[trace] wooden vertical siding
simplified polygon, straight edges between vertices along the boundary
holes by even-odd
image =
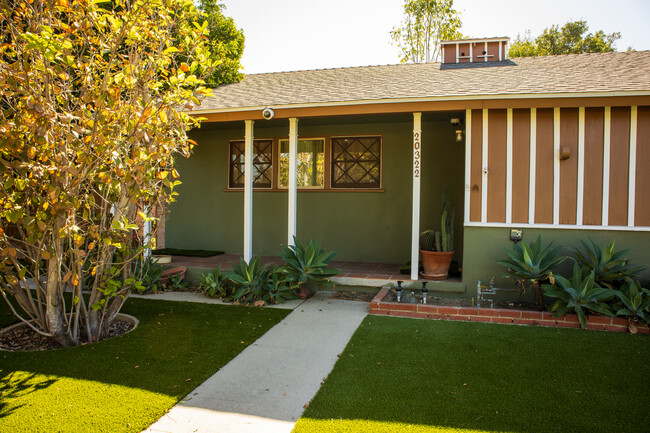
[[[628,206],[633,212],[633,227],[650,227],[650,120],[650,106],[636,107],[636,125],[632,125],[631,107],[613,107],[561,108],[559,119],[559,145],[570,151],[569,159],[559,160],[561,152],[554,152],[554,108],[537,108],[535,118],[536,140],[535,153],[531,154],[531,109],[512,109],[512,158],[509,167],[507,147],[509,137],[507,127],[507,111],[503,109],[488,109],[487,140],[483,141],[483,110],[472,110],[467,128],[472,128],[470,181],[469,224],[504,224],[510,220],[513,226],[526,224],[553,225],[554,202],[558,203],[559,218],[556,222],[560,226],[594,227],[600,228],[628,226]],[[488,162],[486,211],[481,208],[482,184],[482,155],[486,149]],[[534,186],[534,216],[529,218],[529,189]],[[559,198],[554,196],[555,180],[559,178]],[[534,161],[535,177],[530,178],[531,155]],[[553,171],[558,160],[560,169],[558,177]],[[606,122],[609,122],[609,136],[605,138]],[[609,180],[603,172],[605,166],[609,169]],[[487,216],[486,221],[481,221],[482,210]],[[605,141],[609,141],[609,153],[606,152]],[[511,188],[511,201],[507,202],[509,195],[507,188]],[[630,132],[635,130],[637,135],[630,137]],[[512,178],[508,182],[507,175],[510,171]],[[631,148],[636,152],[630,156]],[[602,200],[605,193],[608,200]]]
[[[636,159],[637,163],[636,168],[635,197],[635,226],[650,226],[650,167],[647,166],[650,164],[650,107],[638,107],[637,116],[637,150]]]
[[[530,146],[530,110],[526,109],[515,109],[513,112],[513,163],[512,172],[513,176],[512,187],[512,223],[528,223],[529,200]]]
[[[470,127],[472,128],[471,164],[470,185],[470,221],[481,222],[481,202],[482,180],[482,114],[481,110],[472,110],[471,115],[472,119]]]
[[[603,186],[604,132],[604,108],[585,108],[585,138],[584,179],[583,208],[583,225],[602,225]]]
[[[553,221],[553,200],[554,178],[553,174],[554,164],[553,133],[554,133],[553,122],[554,116],[553,109],[537,109],[537,141],[536,164],[535,199],[535,223],[540,223],[551,224]]]
[[[578,108],[566,108],[560,110],[560,145],[562,149],[568,148],[570,152],[570,158],[560,161],[560,224],[576,224],[578,159]]]
[[[506,110],[490,110],[488,120],[488,180],[487,215],[487,221],[494,222],[506,222],[506,193]]]
[[[628,193],[627,195],[628,185],[629,149],[630,135],[630,107],[612,107],[611,112],[611,141],[610,164],[609,205],[609,225],[622,226],[627,225]]]

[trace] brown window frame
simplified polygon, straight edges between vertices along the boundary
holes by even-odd
[[[337,136],[331,137],[330,144],[331,163],[330,176],[330,188],[335,190],[348,189],[381,189],[383,178],[382,166],[383,142],[381,135],[352,135],[348,136]],[[343,150],[340,155],[335,155],[336,147],[341,140],[351,140],[353,142],[358,140],[375,159],[366,159],[354,158],[348,152],[349,160],[343,160],[339,157],[347,150]],[[343,176],[352,177],[347,173],[354,167],[359,167],[366,172],[360,180],[370,175],[370,171],[376,168],[378,171],[378,178],[376,182],[339,182],[335,179],[337,168],[343,170],[344,174],[338,178],[339,181]],[[374,151],[363,144],[363,139],[375,139],[371,146],[377,145],[379,148]],[[366,162],[375,163],[369,170],[360,163],[368,163]],[[345,168],[341,167],[341,163],[353,163],[350,167]]]
[[[254,139],[253,144],[254,155],[253,156],[253,165],[257,170],[257,175],[253,181],[253,189],[271,189],[273,186],[273,181],[275,174],[275,144],[273,139]],[[244,169],[243,171],[244,162],[238,162],[233,159],[233,149],[237,146],[242,146],[237,149],[239,151],[238,155],[243,155],[244,151],[244,140],[229,140],[228,163],[228,187],[231,189],[239,189],[244,188],[243,177],[244,179]],[[266,157],[264,161],[260,159],[260,151]],[[240,173],[235,180],[234,177],[236,170]],[[261,144],[265,144],[265,148],[260,148]],[[260,183],[260,179],[266,181]]]
[[[300,192],[334,192],[353,191],[383,192],[383,134],[370,134],[368,135],[336,135],[300,136],[299,139],[323,139],[325,160],[324,173],[324,185],[320,187],[297,187]],[[369,138],[376,139],[379,144],[377,165],[379,169],[378,176],[378,182],[370,183],[356,183],[336,184],[334,180],[335,167],[334,154],[334,141],[341,139],[367,139]],[[259,174],[254,181],[253,189],[267,191],[287,191],[287,187],[279,186],[280,166],[280,142],[289,138],[285,136],[279,137],[254,139],[254,165],[259,164],[257,143],[266,142],[270,147],[270,159],[268,152],[266,159],[262,164],[267,168],[261,172],[268,182],[259,183]],[[234,145],[239,145],[239,155],[243,154],[244,138],[228,140],[228,179],[225,191],[240,191],[244,189],[243,178],[243,162],[234,162],[232,154]],[[233,175],[237,166],[240,174],[238,178],[242,182],[234,182]]]

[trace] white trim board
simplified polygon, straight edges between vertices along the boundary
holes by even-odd
[[[466,128],[465,135],[465,186],[464,209],[464,221],[469,223],[470,219],[471,193],[471,151],[472,129],[472,109],[466,109],[465,122]]]
[[[488,173],[489,175],[488,157],[488,109],[483,109],[482,112],[482,172],[481,199],[481,222],[487,222],[488,187]]]
[[[607,226],[585,225],[551,224],[538,224],[516,223],[490,223],[468,222],[463,225],[467,227],[518,228],[541,229],[561,229],[584,230],[616,231],[625,231],[650,232],[650,227],[644,226]]]
[[[630,116],[630,131],[629,154],[629,163],[628,165],[629,171],[628,200],[628,226],[634,226],[635,217],[636,175],[637,139],[637,106],[632,106]]]

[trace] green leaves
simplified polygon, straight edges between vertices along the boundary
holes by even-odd
[[[404,4],[404,18],[400,27],[394,27],[390,33],[391,39],[396,42],[401,52],[401,62],[425,63],[438,61],[440,53],[440,42],[446,40],[460,39],[462,36],[459,30],[461,26],[460,14],[453,7],[453,0],[406,0]]]
[[[562,247],[558,247],[552,248],[552,243],[542,248],[541,237],[539,235],[535,242],[529,245],[525,242],[514,245],[512,250],[504,249],[509,258],[502,260],[496,262],[508,268],[507,272],[502,276],[506,278],[512,277],[532,281],[545,281],[553,272],[567,257],[559,256]]]
[[[253,304],[259,301],[272,304],[284,302],[287,299],[295,299],[294,293],[295,286],[285,279],[279,267],[267,265],[260,266],[260,258],[256,255],[248,264],[242,257],[239,263],[233,263],[233,272],[224,272],[225,276],[234,287],[233,294],[227,298],[243,304]]]
[[[631,264],[629,259],[625,257],[629,250],[614,251],[615,240],[612,240],[603,250],[589,237],[590,245],[581,240],[584,252],[578,249],[574,249],[575,258],[576,262],[580,265],[585,273],[594,271],[595,280],[599,285],[613,288],[620,284],[627,278],[635,278],[644,267]]]
[[[551,308],[555,317],[561,316],[570,311],[575,311],[581,324],[581,328],[586,328],[586,321],[585,312],[590,311],[609,316],[613,316],[606,302],[616,296],[616,291],[607,288],[603,288],[595,284],[593,271],[583,277],[583,273],[578,264],[574,264],[573,273],[570,281],[560,275],[555,275],[555,281],[557,285],[551,285],[545,284],[542,286],[546,296],[558,299]]]
[[[294,236],[294,244],[283,248],[279,255],[285,260],[285,266],[282,267],[281,272],[285,273],[287,280],[303,284],[311,280],[323,284],[331,284],[328,278],[338,274],[339,270],[326,267],[338,253],[337,251],[326,252],[320,248],[320,241],[315,241],[310,240],[305,248]]]
[[[616,316],[628,317],[631,321],[639,321],[646,324],[650,324],[650,290],[643,288],[639,282],[627,277],[625,283],[616,293],[616,295],[620,301],[620,305],[615,308],[615,312]]]
[[[508,53],[509,57],[521,57],[587,53],[616,51],[614,44],[621,36],[620,32],[615,32],[611,34],[606,34],[601,30],[594,34],[587,33],[589,28],[585,20],[568,22],[563,26],[553,25],[547,28],[535,39],[518,37],[510,46]]]

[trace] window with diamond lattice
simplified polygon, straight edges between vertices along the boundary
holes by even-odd
[[[273,170],[272,164],[273,158],[273,140],[254,140],[253,148],[254,152],[253,159],[253,183],[254,187],[263,188],[271,188],[272,184]],[[244,149],[245,145],[244,141],[230,141],[230,159],[229,188],[244,188],[245,158]]]
[[[332,169],[331,188],[381,188],[381,137],[374,136],[372,137],[333,137],[331,141],[332,145]]]

